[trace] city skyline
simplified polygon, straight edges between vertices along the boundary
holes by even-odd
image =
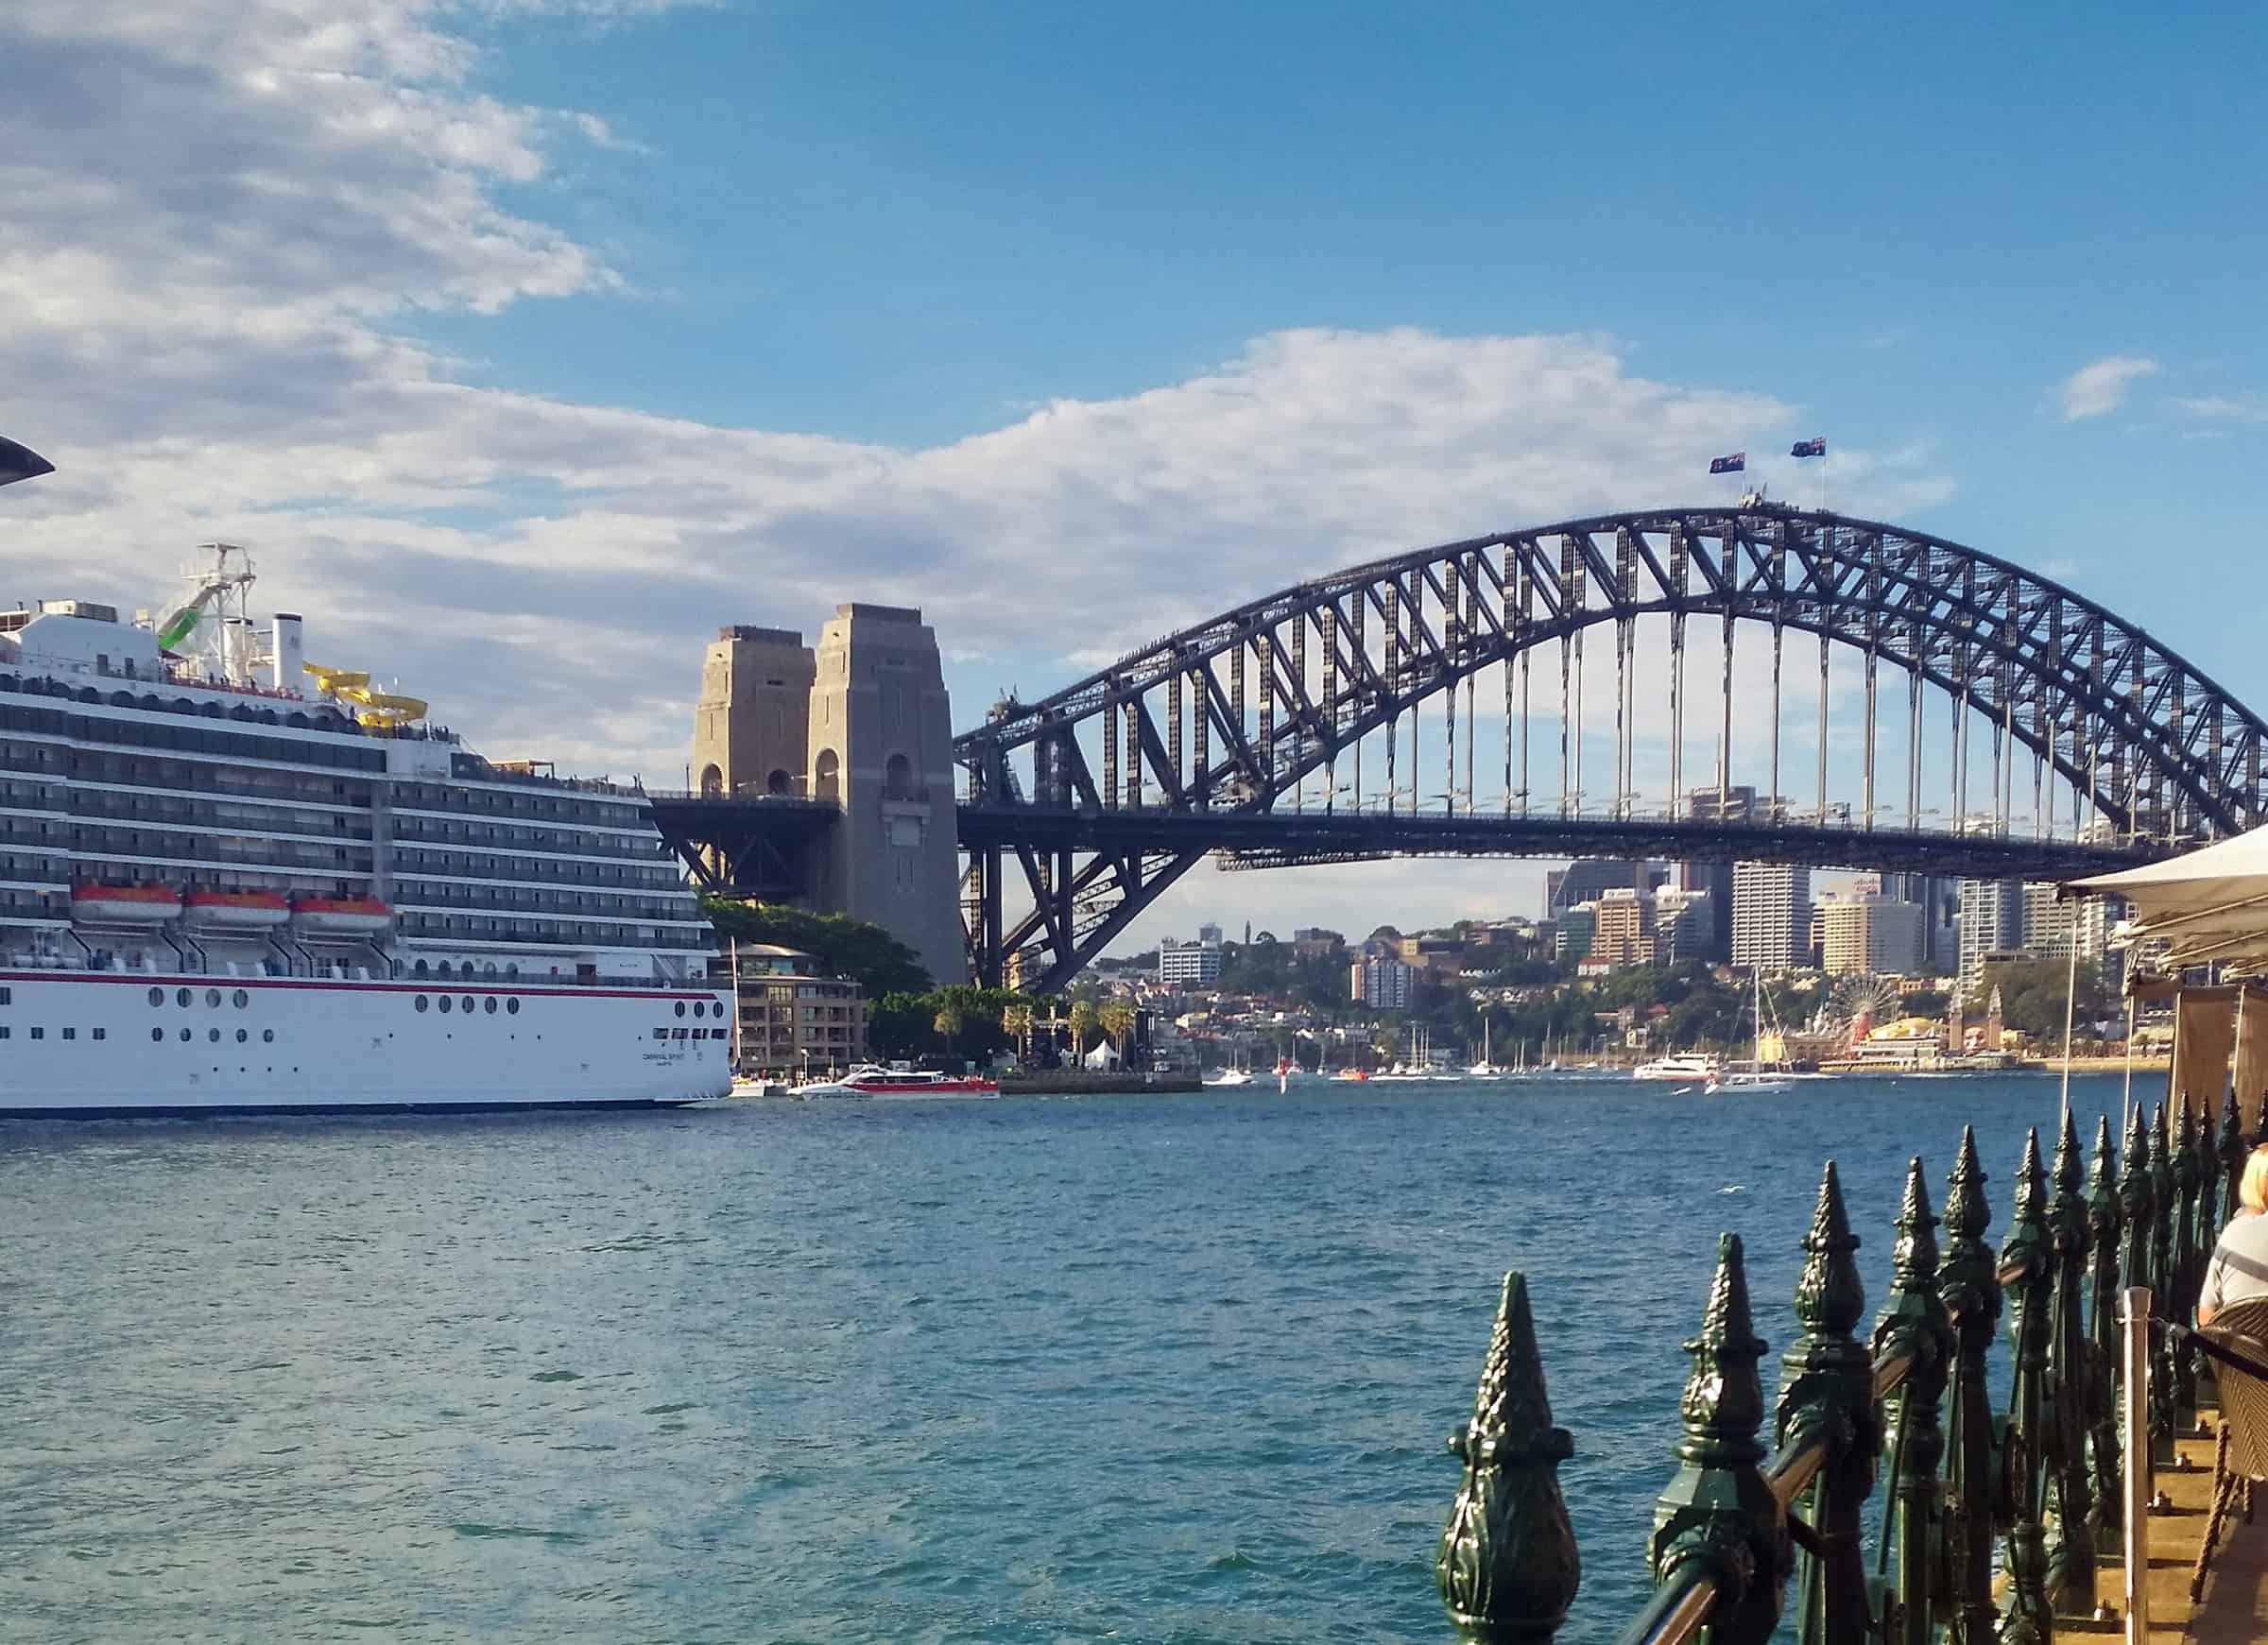
[[[2241,192],[2261,139],[2245,113],[2261,20],[2066,9],[2053,25],[1945,8],[1881,19],[1741,7],[1634,30],[1456,7],[1391,26],[1350,14],[1163,11],[949,21],[907,7],[854,13],[673,6],[66,6],[37,0],[0,20],[15,208],[0,236],[0,426],[60,465],[7,500],[20,593],[155,603],[196,541],[249,540],[275,604],[305,611],[318,656],[403,682],[490,752],[666,783],[680,774],[702,648],[719,618],[812,630],[838,599],[918,604],[938,627],[961,727],[1005,685],[1040,693],[1182,621],[1370,554],[1602,507],[1730,498],[1707,458],[1742,448],[1777,490],[1923,525],[2058,576],[2155,631],[2254,703],[2268,694],[2238,603],[2193,596],[2244,574],[2268,371],[2249,314],[2262,231]],[[1404,863],[1177,885],[1127,940],[1207,915],[1283,925],[1389,902],[1444,919],[1532,900],[1540,865]],[[1758,127],[1706,100],[1527,103],[1494,94],[1505,60],[1579,85],[1753,73],[1760,26],[1775,70],[1813,89],[1793,124]],[[1761,215],[1808,254],[1772,261],[1647,255],[1737,235]],[[1801,475],[1779,452],[1817,434],[1830,456]]]

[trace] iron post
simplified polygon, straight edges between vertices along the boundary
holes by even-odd
[[[1938,1293],[1955,1334],[1956,1349],[1949,1380],[1950,1403],[1948,1537],[1952,1645],[1991,1645],[1996,1634],[1997,1614],[1992,1596],[1997,1489],[1994,1435],[1986,1384],[1988,1354],[1997,1330],[2000,1298],[1993,1258],[1983,1240],[1990,1220],[1984,1191],[1987,1178],[1977,1158],[1973,1127],[1965,1127],[1950,1185],[1944,1225],[1948,1238],[1937,1277]]]
[[[2094,1539],[2099,1554],[2122,1553],[2123,1530],[2121,1507],[2120,1454],[2115,1368],[2120,1349],[2118,1297],[2122,1285],[2119,1259],[2124,1224],[2121,1208],[2118,1161],[2106,1114],[2100,1119],[2090,1166],[2087,1216],[2090,1248],[2091,1307],[2088,1352],[2084,1384],[2088,1397]]]
[[[1854,1258],[1861,1242],[1850,1228],[1834,1161],[1825,1167],[1810,1231],[1801,1244],[1808,1255],[1795,1289],[1795,1310],[1803,1330],[1783,1359],[1783,1383],[1778,1405],[1775,1438],[1783,1449],[1815,1436],[1825,1437],[1827,1459],[1805,1494],[1812,1544],[1799,1563],[1798,1636],[1808,1645],[1864,1637],[1871,1619],[1860,1520],[1875,1480],[1881,1426],[1874,1396],[1872,1356],[1853,1334],[1865,1311],[1864,1287]]]
[[[2093,1613],[2095,1563],[2088,1449],[2091,1415],[2088,1398],[2089,1345],[2086,1330],[2086,1280],[2090,1227],[2079,1143],[2072,1113],[2065,1108],[2051,1175],[2054,1191],[2046,1213],[2053,1247],[2053,1286],[2045,1396],[2051,1405],[2045,1422],[2051,1444],[2040,1460],[2055,1531],[2048,1551],[2048,1585],[2059,1616],[2088,1617]]]
[[[1953,1332],[1936,1287],[1939,1256],[1921,1158],[1912,1159],[1897,1226],[1890,1299],[1874,1331],[1876,1356],[1896,1352],[1908,1354],[1914,1362],[1886,1412],[1893,1438],[1890,1514],[1894,1515],[1898,1569],[1893,1611],[1882,1632],[1888,1645],[1933,1645],[1937,1612],[1945,1598],[1937,1584],[1943,1523],[1942,1493],[1936,1474],[1946,1448],[1940,1411],[1955,1345]],[[1886,1566],[1894,1526],[1885,1522],[1880,1562]]]
[[[1709,1580],[1716,1588],[1703,1637],[1711,1645],[1766,1645],[1778,1622],[1793,1552],[1785,1516],[1759,1468],[1765,1452],[1758,1438],[1765,1405],[1757,1367],[1768,1345],[1754,1331],[1741,1240],[1730,1233],[1721,1236],[1718,1260],[1698,1334],[1684,1345],[1693,1362],[1679,1404],[1684,1432],[1676,1450],[1680,1468],[1658,1499],[1648,1554],[1658,1598]]]
[[[2178,1199],[2173,1230],[2174,1290],[2169,1318],[2186,1324],[2192,1316],[2201,1276],[2196,1234],[2200,1196],[2206,1178],[2195,1117],[2185,1096],[2175,1123],[2174,1165]],[[2175,1344],[2172,1351],[2174,1417],[2176,1434],[2189,1434],[2196,1430],[2196,1358],[2184,1344]]]
[[[1464,1476],[1442,1535],[1435,1566],[1437,1586],[1453,1620],[1474,1638],[1486,1641],[1546,1641],[1555,1636],[1578,1590],[1582,1572],[1573,1530],[1556,1477],[1556,1466],[1573,1454],[1571,1435],[1554,1425],[1523,1275],[1507,1273],[1470,1420],[1449,1439],[1449,1448],[1465,1463]]]
[[[2054,1284],[2054,1242],[2046,1212],[2046,1175],[2040,1164],[2036,1129],[2030,1130],[2017,1174],[2013,1224],[2001,1251],[1997,1278],[2011,1302],[2009,1328],[2015,1361],[2007,1438],[2011,1450],[2006,1474],[2013,1516],[2009,1528],[2007,1612],[1998,1637],[2005,1645],[2042,1645],[2051,1636],[2046,1534],[2042,1517],[2042,1476],[2052,1458],[2053,1412],[2049,1384],[2052,1296]]]

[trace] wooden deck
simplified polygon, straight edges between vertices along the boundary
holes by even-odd
[[[2188,1465],[2179,1471],[2160,1469],[2156,1482],[2171,1505],[2151,1515],[2148,1585],[2151,1645],[2258,1645],[2268,1640],[2268,1492],[2262,1492],[2259,1523],[2225,1531],[2222,1549],[2212,1567],[2202,1602],[2192,1608],[2189,1594],[2191,1576],[2204,1533],[2209,1504],[2213,1442],[2208,1437],[2181,1441],[2176,1449]],[[2056,1634],[2124,1638],[2122,1562],[2105,1560],[2098,1572],[2098,1600],[2119,1615],[2106,1624],[2058,1617]]]

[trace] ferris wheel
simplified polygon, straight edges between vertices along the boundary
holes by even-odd
[[[1879,1026],[1903,1016],[1901,990],[1894,981],[1852,972],[1837,979],[1829,991],[1823,1013],[1830,1025],[1847,1028],[1864,1015],[1871,1025]]]

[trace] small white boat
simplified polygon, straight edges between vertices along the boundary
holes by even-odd
[[[1638,1065],[1633,1071],[1635,1079],[1670,1081],[1713,1083],[1720,1077],[1721,1068],[1718,1059],[1712,1054],[1701,1053],[1677,1053]]]
[[[1239,1088],[1248,1086],[1253,1082],[1253,1076],[1248,1070],[1233,1067],[1222,1071],[1203,1083],[1209,1088]]]
[[[977,1075],[951,1075],[928,1071],[898,1070],[871,1064],[856,1068],[837,1080],[811,1082],[796,1087],[790,1094],[799,1097],[931,1098],[953,1097],[998,1098],[998,1082]]]

